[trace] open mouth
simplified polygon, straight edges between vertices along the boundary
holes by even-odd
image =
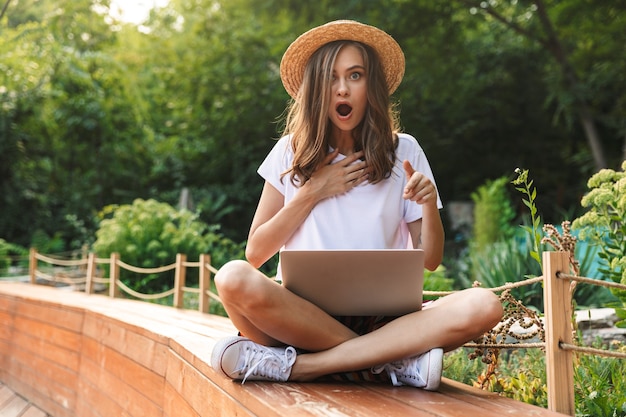
[[[339,104],[341,105],[337,106],[337,112],[340,116],[344,117],[349,115],[351,113],[352,109],[352,108],[350,105],[346,104]]]

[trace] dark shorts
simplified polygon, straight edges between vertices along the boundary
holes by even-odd
[[[382,327],[398,317],[386,316],[334,316],[334,318],[359,335],[363,335],[369,333]]]

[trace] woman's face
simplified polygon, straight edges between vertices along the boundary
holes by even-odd
[[[332,87],[329,110],[329,117],[334,126],[342,131],[350,131],[357,127],[361,122],[364,116],[367,104],[367,76],[366,71],[361,53],[359,49],[352,45],[346,45],[339,51],[333,68],[332,81]]]

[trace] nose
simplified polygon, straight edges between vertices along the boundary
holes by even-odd
[[[349,94],[349,89],[346,80],[343,78],[339,78],[337,82],[337,94],[341,96],[345,96]]]

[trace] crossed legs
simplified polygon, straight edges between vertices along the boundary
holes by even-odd
[[[466,342],[475,339],[498,323],[502,316],[502,307],[497,296],[488,290],[476,288],[464,290],[436,300],[421,311],[403,316],[368,334],[360,336],[311,303],[295,295],[260,272],[244,261],[232,261],[222,267],[215,278],[216,285],[229,317],[242,334],[257,343],[267,346],[290,345],[313,353],[299,354],[288,379],[296,381],[307,381],[333,373],[355,371],[417,355],[439,347],[447,351],[457,348]]]

